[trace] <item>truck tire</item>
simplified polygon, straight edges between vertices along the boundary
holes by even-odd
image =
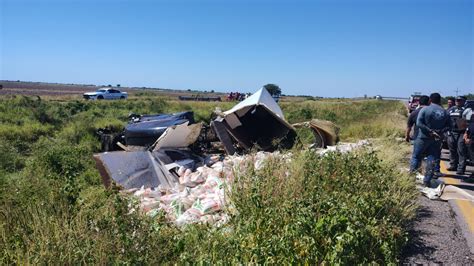
[[[100,95],[96,98],[99,100],[103,100],[105,98],[101,95]]]

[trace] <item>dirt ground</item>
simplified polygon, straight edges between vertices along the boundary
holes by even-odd
[[[410,241],[403,251],[401,261],[402,264],[421,264],[425,265],[430,264],[469,265],[474,265],[474,254],[472,254],[464,237],[459,226],[456,221],[455,214],[448,202],[430,200],[425,197],[420,195],[419,200],[419,207],[416,218],[413,223],[410,229]]]
[[[43,96],[76,96],[81,98],[83,93],[94,91],[104,86],[73,84],[50,83],[34,82],[12,81],[0,81],[0,85],[3,87],[0,91],[0,96],[5,95],[23,95],[36,96],[34,95]],[[134,87],[118,87],[119,90],[127,91],[131,95],[140,92],[146,92],[169,97],[177,97],[181,95],[192,96],[199,94],[206,94],[206,96],[219,96],[224,99],[225,94],[221,93],[201,92],[182,90],[176,90],[156,88]]]

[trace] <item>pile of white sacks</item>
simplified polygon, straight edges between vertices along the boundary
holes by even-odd
[[[252,166],[257,170],[262,168],[266,160],[273,158],[282,159],[290,163],[292,154],[276,152],[271,153],[267,152],[258,152],[257,154],[226,156],[223,161],[218,161],[218,156],[210,158],[218,162],[209,167],[207,166],[198,167],[194,172],[189,169],[182,167],[178,170],[179,182],[173,189],[164,189],[160,187],[152,188],[131,189],[125,192],[131,193],[138,198],[141,211],[152,217],[156,216],[159,211],[164,211],[168,219],[179,226],[187,224],[200,222],[218,225],[226,223],[229,217],[226,211],[232,209],[229,199],[231,189],[231,185],[238,173],[242,173]],[[367,140],[356,143],[348,143],[335,146],[329,151],[347,152],[368,144]],[[328,150],[319,150],[320,154],[326,154]]]

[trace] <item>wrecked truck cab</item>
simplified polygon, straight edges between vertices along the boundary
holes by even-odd
[[[125,127],[124,136],[126,145],[137,146],[148,146],[153,144],[169,127],[186,123],[193,124],[194,122],[194,113],[191,111],[182,112],[173,114],[167,114],[145,115],[140,116],[134,115],[129,124]]]

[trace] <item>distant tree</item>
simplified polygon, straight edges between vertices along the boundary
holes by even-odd
[[[112,85],[110,84],[108,84],[107,87],[112,87]]]
[[[212,90],[209,92],[213,93],[216,91]]]
[[[274,84],[267,84],[263,86],[272,96],[280,96],[281,94],[281,89],[278,85]]]
[[[117,83],[116,87],[120,87],[122,85],[118,84]]]

